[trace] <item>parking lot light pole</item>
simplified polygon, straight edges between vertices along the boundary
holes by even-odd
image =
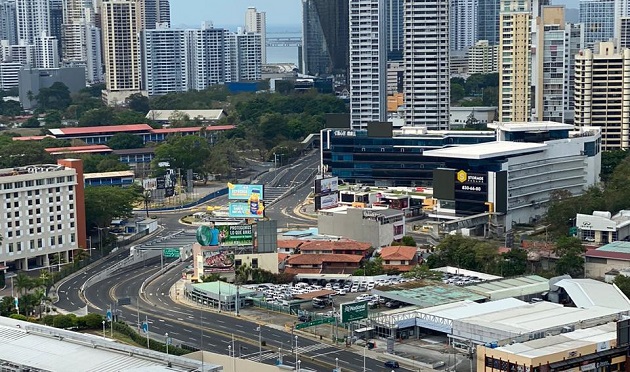
[[[166,352],[167,356],[169,353],[169,349],[168,351],[169,346],[168,333],[167,331],[165,334],[166,342],[165,340]]]
[[[363,349],[363,372],[366,372],[366,357],[367,341],[366,344]]]
[[[256,330],[258,331],[259,335],[259,362],[262,362],[262,327],[259,325]]]
[[[105,320],[102,321],[103,329],[103,335],[104,339],[106,337],[105,330]]]

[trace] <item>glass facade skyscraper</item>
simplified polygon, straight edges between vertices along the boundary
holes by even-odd
[[[500,36],[499,33],[499,13],[500,0],[478,0],[477,7],[477,31],[476,40],[488,40],[489,45],[498,45]]]
[[[596,43],[602,41],[608,41],[614,37],[615,31],[615,18],[621,15],[616,15],[615,8],[616,3],[615,0],[580,0],[580,23],[584,24],[585,40],[585,47],[591,50]]]
[[[349,0],[303,0],[303,24],[302,71],[307,74],[316,75],[343,74],[347,76],[349,61]]]

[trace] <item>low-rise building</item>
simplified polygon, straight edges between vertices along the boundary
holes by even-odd
[[[584,241],[596,244],[597,245],[606,244],[620,240],[630,240],[630,210],[622,210],[613,216],[610,212],[604,211],[594,211],[592,215],[580,214],[576,215],[577,236]]]
[[[357,255],[365,257],[367,256],[372,245],[369,243],[359,242],[347,239],[341,240],[322,240],[304,241],[298,248],[302,254],[344,254]]]
[[[292,254],[296,253],[297,249],[305,242],[304,240],[296,239],[281,239],[277,241],[278,249],[278,253],[287,254],[291,255]]]
[[[405,234],[405,216],[403,211],[387,208],[356,208],[343,206],[322,210],[320,210],[318,216],[318,228],[320,233],[329,235],[342,236],[355,240],[368,242],[375,248],[389,245],[394,241],[400,240]]]
[[[86,87],[85,67],[67,67],[42,69],[25,66],[19,72],[19,90],[20,102],[25,110],[29,110],[35,106],[35,99],[42,88],[47,88],[58,82],[62,83],[68,87],[70,93],[76,93],[80,90]]]
[[[616,323],[608,323],[598,326],[571,331],[539,339],[500,346],[490,344],[476,346],[476,370],[480,372],[501,371],[528,371],[535,372],[568,371],[619,371],[625,369],[627,348],[617,349],[617,328]]]
[[[85,182],[85,186],[129,186],[133,185],[134,181],[134,171],[114,171],[112,172],[90,173],[86,173],[84,177]]]
[[[298,274],[350,274],[360,268],[360,264],[364,257],[359,255],[345,254],[294,254],[286,259],[285,273]]]
[[[215,109],[213,110],[151,110],[146,114],[146,118],[160,124],[167,125],[171,124],[171,121],[186,119],[194,122],[195,121],[206,124],[215,123],[221,119],[227,117],[223,109]]]
[[[383,261],[383,267],[386,271],[395,269],[401,272],[405,272],[410,270],[416,266],[419,262],[418,257],[418,251],[417,247],[403,246],[387,246],[380,249],[380,256]]]
[[[450,107],[450,129],[461,128],[465,128],[467,124],[474,125],[486,125],[493,122],[497,119],[498,108],[491,106],[481,106],[477,107]]]
[[[242,265],[246,265],[253,269],[260,269],[274,273],[279,273],[279,254],[275,252],[269,253],[252,253],[236,254],[234,258],[234,263],[235,269]]]
[[[585,254],[585,275],[589,278],[601,279],[605,277],[608,272],[612,270],[622,271],[630,266],[630,242],[622,241],[616,241],[594,249],[588,250]]]

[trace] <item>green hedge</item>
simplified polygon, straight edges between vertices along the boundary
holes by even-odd
[[[135,329],[124,323],[118,322],[114,323],[113,327],[115,331],[125,335],[132,339],[136,343],[140,345],[146,345],[146,336],[138,333]],[[152,339],[149,339],[149,348],[152,350],[162,352],[166,352],[166,344]],[[177,347],[173,345],[169,345],[169,354],[176,355],[184,355],[190,353],[190,351]]]

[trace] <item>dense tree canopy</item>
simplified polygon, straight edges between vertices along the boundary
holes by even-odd
[[[37,107],[40,111],[53,110],[65,110],[72,102],[69,89],[63,82],[55,82],[49,87],[40,88],[39,92],[35,98],[37,101]]]
[[[211,151],[208,142],[205,138],[196,136],[175,136],[170,138],[165,142],[158,146],[155,151],[155,158],[154,165],[162,161],[168,161],[171,168],[179,168],[184,170],[191,169],[196,172],[202,173],[204,164],[210,155]]]
[[[125,188],[108,186],[101,186],[95,187],[89,186],[85,188],[85,198],[86,220],[87,228],[92,229],[96,227],[105,227],[109,226],[114,218],[124,218],[131,217],[133,213],[133,207],[141,199],[141,191],[134,187],[129,187]]]
[[[0,146],[0,168],[7,168],[38,164],[54,163],[53,157],[44,150],[44,146],[40,143],[36,142],[29,142],[27,146],[23,141],[12,141]]]
[[[110,138],[106,145],[115,150],[126,149],[134,149],[143,147],[143,140],[140,136],[132,134],[124,133],[119,133]]]

